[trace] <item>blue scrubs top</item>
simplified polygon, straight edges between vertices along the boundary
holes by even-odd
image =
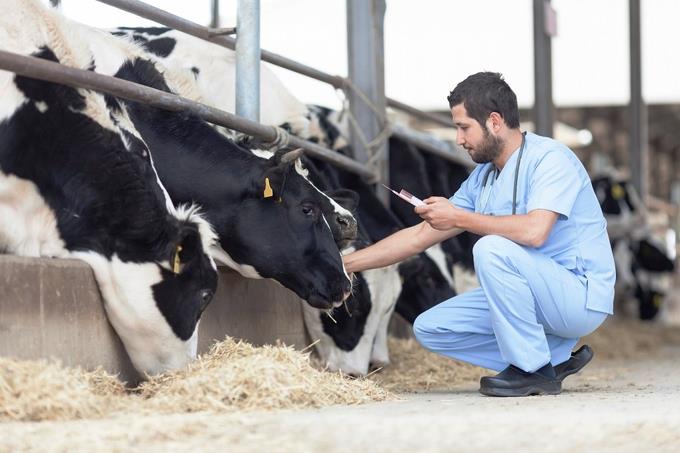
[[[587,285],[587,309],[613,314],[613,306],[615,275],[615,266],[604,217],[587,172],[578,158],[568,147],[550,138],[527,132],[525,147],[520,164],[517,186],[516,214],[525,214],[536,209],[549,210],[560,214],[547,240],[538,250],[573,272],[584,277]],[[491,215],[511,215],[516,166],[519,149],[510,156],[502,171],[497,175],[494,167],[484,185],[486,175],[494,163],[478,165],[449,200],[457,207],[474,212]]]

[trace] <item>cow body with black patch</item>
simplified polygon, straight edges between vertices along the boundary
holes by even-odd
[[[153,374],[183,366],[196,355],[198,321],[216,289],[217,268],[207,252],[216,236],[194,207],[175,209],[158,179],[149,150],[130,121],[126,110],[111,111],[104,96],[93,92],[35,80],[0,71],[0,249],[13,254],[82,259],[92,267],[103,297],[109,320],[120,337],[136,369],[142,373]],[[84,69],[92,69],[98,63],[106,64],[98,55],[109,37],[67,20],[35,1],[1,0],[3,15],[0,19],[0,48]]]

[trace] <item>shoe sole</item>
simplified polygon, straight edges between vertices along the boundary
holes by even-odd
[[[514,389],[500,388],[488,387],[479,389],[479,392],[486,396],[505,397],[521,397],[537,395],[557,395],[561,393],[561,382],[557,382],[553,384],[547,384],[540,386],[530,386]]]

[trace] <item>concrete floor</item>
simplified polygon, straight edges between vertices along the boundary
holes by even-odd
[[[680,451],[680,348],[675,347],[654,358],[627,362],[594,360],[582,374],[567,378],[562,395],[509,399],[484,397],[477,393],[477,385],[472,383],[447,391],[402,395],[399,401],[352,407],[342,406],[313,410],[255,413],[117,417],[103,420],[33,423],[8,423],[0,425],[0,451],[38,450],[45,451],[195,451],[293,451],[297,452],[368,451],[372,452],[417,451],[620,451]]]

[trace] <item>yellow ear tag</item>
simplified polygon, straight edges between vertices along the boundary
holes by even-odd
[[[617,200],[623,199],[625,195],[625,192],[623,188],[620,184],[614,184],[611,189],[611,193],[614,199]]]
[[[271,187],[270,182],[268,177],[266,177],[265,180],[265,186],[263,196],[263,198],[269,198],[274,196],[273,191]]]
[[[179,274],[180,270],[180,259],[179,254],[182,250],[182,248],[179,244],[176,248],[176,250],[175,255],[173,261],[173,271],[175,274]]]

